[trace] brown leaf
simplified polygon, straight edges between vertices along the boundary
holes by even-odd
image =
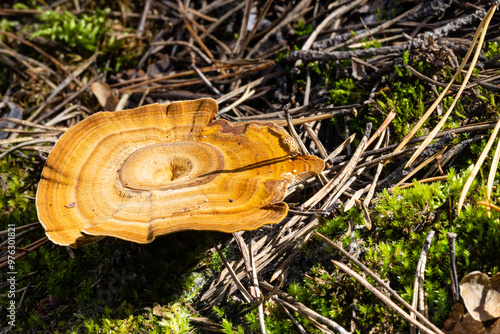
[[[152,311],[154,315],[161,317],[163,317],[163,314],[161,306],[156,302],[154,302],[153,305]]]
[[[352,61],[352,75],[356,80],[360,80],[366,77],[366,73],[364,65],[361,64],[355,61]]]
[[[91,85],[91,89],[98,101],[101,106],[107,111],[111,111],[115,110],[115,108],[119,100],[118,93],[116,89],[112,89],[105,83],[100,82],[96,82]]]
[[[464,300],[467,309],[471,315],[475,320],[484,321],[500,317],[500,272],[491,278],[477,270],[465,276],[460,283],[460,291],[461,295]]]

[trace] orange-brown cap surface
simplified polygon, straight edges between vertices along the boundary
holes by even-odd
[[[36,204],[39,218],[49,238],[56,244],[76,247],[94,242],[105,236],[111,236],[139,243],[149,243],[157,236],[183,230],[213,230],[227,232],[255,229],[265,224],[277,223],[287,215],[288,207],[283,201],[288,185],[320,173],[324,167],[323,161],[315,156],[300,155],[290,135],[282,128],[273,124],[254,124],[232,125],[224,120],[212,121],[217,112],[217,103],[210,98],[162,105],[157,104],[115,112],[101,112],[89,117],[67,131],[58,141],[47,159],[36,196]]]

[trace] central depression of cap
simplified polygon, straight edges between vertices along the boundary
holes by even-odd
[[[143,147],[132,154],[127,158],[119,172],[120,181],[124,187],[134,190],[170,190],[200,185],[210,181],[224,166],[224,159],[222,154],[216,147],[200,142],[194,142],[185,141],[181,142],[162,143]]]

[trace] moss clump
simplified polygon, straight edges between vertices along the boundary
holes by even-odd
[[[4,159],[0,160],[0,229],[7,229],[7,220],[11,223],[20,223],[20,214],[24,215],[23,220],[36,220],[36,214],[32,200],[34,195],[34,173],[36,170],[35,160],[33,157],[26,159],[14,158],[8,154]]]
[[[28,328],[36,332],[132,332],[157,328],[164,332],[176,332],[171,328],[188,328],[187,318],[190,314],[187,307],[199,293],[201,287],[211,273],[200,260],[211,245],[203,232],[184,232],[159,238],[149,245],[140,245],[116,239],[109,238],[88,246],[68,252],[65,248],[49,243],[15,262],[17,290],[24,289],[29,284],[28,292],[16,316],[16,327],[10,330],[14,333],[24,333]],[[39,159],[24,157],[21,165],[20,159],[8,156],[0,162],[0,177],[2,181],[0,189],[0,230],[6,230],[9,223],[17,227],[37,221],[34,202],[35,184],[34,175],[39,175]],[[21,236],[19,231],[15,237],[22,247],[44,236],[43,227]],[[161,306],[162,316],[155,316],[153,311],[147,308],[156,303]],[[5,294],[0,300],[0,305],[7,305],[9,300]],[[0,311],[0,319],[6,319],[6,311],[4,307]],[[16,304],[21,298],[17,295]]]
[[[39,29],[31,35],[32,39],[39,36],[43,36],[49,38],[54,41],[59,41],[70,47],[80,50],[84,50],[92,52],[97,51],[98,46],[102,41],[104,36],[109,30],[106,25],[106,14],[111,10],[107,9],[103,11],[99,10],[93,15],[82,14],[80,18],[67,11],[59,13],[51,10],[43,12],[39,18],[42,23]]]
[[[40,24],[26,27],[26,30],[31,31],[31,39],[41,36],[62,44],[70,49],[76,54],[87,57],[96,52],[100,52],[102,58],[109,60],[109,64],[116,72],[125,67],[134,67],[143,53],[143,44],[131,35],[127,36],[124,32],[133,32],[130,28],[121,27],[106,15],[112,10],[108,8],[101,10],[97,9],[94,14],[90,15],[83,13],[77,16],[68,11],[59,12],[50,10],[44,12],[39,16]],[[101,70],[107,70],[104,66]]]
[[[342,241],[344,249],[349,251],[384,280],[404,298],[411,303],[413,284],[417,263],[426,237],[430,230],[436,231],[427,259],[424,288],[426,293],[431,321],[441,326],[452,306],[449,248],[446,232],[457,233],[456,246],[456,259],[459,279],[472,271],[478,270],[494,274],[499,271],[500,244],[499,213],[493,213],[491,218],[487,217],[485,210],[474,203],[484,195],[470,195],[468,204],[458,218],[455,214],[454,204],[468,173],[460,176],[450,169],[447,181],[428,184],[414,183],[413,187],[392,192],[384,191],[377,199],[371,215],[375,227],[370,231],[365,230],[361,211],[353,210],[325,223],[319,231],[333,239]],[[360,332],[367,332],[377,323],[381,332],[390,332],[404,329],[409,326],[358,283],[328,262],[330,256],[336,257],[336,253],[329,246],[321,249],[327,256],[319,255],[317,241],[307,247],[309,253],[321,260],[311,270],[311,274],[300,283],[292,284],[289,289],[289,293],[319,313],[349,327],[352,318]],[[343,235],[349,224],[355,228],[351,235]],[[476,194],[481,192],[482,186],[475,184]]]

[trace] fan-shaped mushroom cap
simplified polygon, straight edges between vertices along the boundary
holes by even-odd
[[[323,160],[313,156],[300,155],[292,138],[284,129],[273,124],[255,124],[233,125],[224,120],[212,121],[217,111],[217,103],[210,98],[162,105],[156,104],[129,110],[98,113],[89,117],[67,131],[58,141],[47,159],[37,193],[36,202],[39,219],[53,243],[76,247],[93,242],[105,236],[111,236],[139,243],[150,243],[156,236],[183,230],[215,230],[225,232],[255,229],[263,225],[281,221],[287,215],[288,207],[283,201],[286,189],[290,184],[320,173],[324,167]]]

